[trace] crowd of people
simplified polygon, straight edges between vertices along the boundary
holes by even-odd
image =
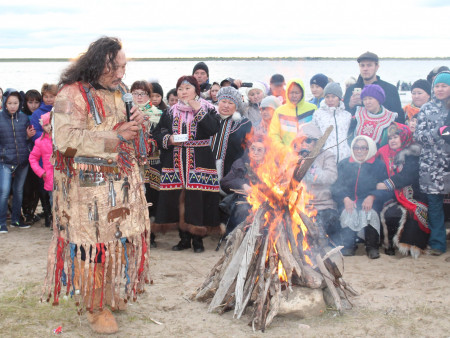
[[[40,200],[46,225],[54,231],[48,253],[47,273],[43,294],[57,306],[64,284],[79,307],[79,314],[85,310],[92,329],[98,333],[118,332],[117,323],[107,305],[113,310],[125,310],[128,299],[137,297],[148,282],[149,260],[148,246],[157,247],[158,233],[173,229],[179,230],[180,240],[171,250],[178,251],[192,248],[196,254],[204,251],[203,238],[212,233],[228,234],[249,217],[251,208],[245,196],[258,189],[258,168],[263,168],[268,154],[281,171],[294,169],[323,145],[313,163],[301,178],[295,170],[291,174],[301,181],[311,198],[305,207],[315,213],[315,222],[324,241],[343,246],[342,255],[354,255],[358,243],[364,241],[368,258],[380,258],[379,247],[383,243],[386,255],[394,255],[396,249],[415,258],[425,251],[437,256],[446,252],[444,195],[450,193],[450,70],[444,66],[432,70],[426,79],[419,79],[411,85],[412,102],[402,109],[397,88],[378,77],[379,60],[376,54],[367,51],[357,59],[360,75],[343,88],[324,74],[315,74],[308,82],[314,97],[308,101],[305,96],[305,83],[300,79],[285,80],[282,74],[272,74],[269,85],[262,82],[244,83],[239,79],[227,78],[219,82],[210,82],[208,66],[203,62],[196,63],[192,71],[181,77],[165,97],[161,84],[142,80],[127,85],[123,83],[127,60],[120,39],[102,36],[62,73],[58,84],[44,84],[40,92],[33,89],[24,92],[11,88],[1,90],[0,137],[0,234],[8,234],[7,217],[12,227],[27,228],[39,219],[36,208]]]
[[[393,255],[396,247],[403,253],[416,257],[427,249],[435,256],[446,252],[446,235],[444,221],[444,195],[450,193],[450,113],[450,70],[445,66],[432,70],[426,79],[419,79],[411,85],[412,102],[402,108],[397,87],[382,80],[377,74],[380,65],[377,54],[366,52],[357,59],[360,72],[358,78],[345,84],[345,89],[324,74],[316,74],[308,81],[313,98],[308,101],[305,96],[306,86],[300,78],[286,82],[282,74],[274,74],[268,84],[262,82],[244,83],[238,79],[227,78],[219,82],[210,82],[208,66],[203,62],[196,63],[191,74],[180,77],[175,86],[165,97],[160,83],[142,80],[131,83],[130,90],[134,103],[144,115],[143,123],[148,150],[144,173],[145,191],[152,226],[151,247],[157,247],[156,233],[178,228],[181,241],[171,249],[178,251],[191,248],[197,253],[204,252],[202,237],[215,232],[229,233],[248,215],[250,208],[242,194],[236,194],[235,190],[251,191],[246,165],[263,161],[268,148],[289,149],[293,158],[306,157],[329,126],[334,127],[321,152],[303,180],[314,198],[309,203],[317,212],[316,221],[334,244],[344,246],[343,255],[354,255],[358,242],[364,241],[369,258],[379,258],[379,246],[384,245],[386,254]],[[12,227],[27,228],[43,216],[47,227],[52,225],[52,210],[53,172],[56,159],[52,138],[52,117],[55,100],[61,85],[44,83],[40,91],[32,89],[25,93],[11,88],[2,91],[2,107],[0,125],[0,164],[1,170],[0,233],[7,233],[7,216]],[[85,90],[86,102],[95,116],[95,99]],[[43,211],[41,215],[35,214],[39,200]]]

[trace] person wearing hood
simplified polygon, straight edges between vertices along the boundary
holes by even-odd
[[[421,191],[427,194],[428,206],[428,224],[431,231],[429,240],[430,252],[433,255],[440,255],[446,252],[446,232],[444,220],[444,216],[443,203],[444,195],[450,193],[450,96],[450,72],[441,72],[435,78],[433,84],[431,100],[423,105],[420,111],[417,115],[417,126],[414,135],[415,140],[422,146],[419,161],[420,185]]]
[[[8,205],[8,200],[12,185],[13,197],[11,223],[11,227],[28,228],[31,225],[22,224],[20,219],[23,194],[23,187],[28,171],[28,160],[30,144],[29,139],[34,136],[36,132],[30,124],[28,117],[20,111],[24,101],[23,93],[9,87],[3,95],[2,104],[3,109],[0,113],[0,233],[7,233],[8,231],[6,224]]]
[[[317,211],[316,221],[320,226],[322,233],[322,238],[326,238],[325,234],[328,234],[329,238],[337,245],[341,242],[340,238],[339,215],[337,211],[336,204],[332,197],[330,188],[337,178],[337,172],[336,159],[334,153],[329,150],[323,150],[316,158],[302,180],[306,185],[306,192],[312,196],[306,207],[308,211]],[[324,134],[312,123],[305,123],[299,127],[298,136],[294,139],[292,147],[297,154],[302,157],[308,157],[310,153],[315,147],[319,138]]]
[[[350,156],[350,149],[349,145],[346,141],[352,118],[351,114],[345,110],[345,107],[342,101],[343,93],[339,83],[332,82],[326,85],[324,91],[324,99],[317,110],[313,114],[312,122],[324,133],[329,126],[333,126],[333,130],[325,143],[324,148],[328,149],[336,155],[336,163]]]
[[[43,129],[40,123],[41,116],[52,110],[58,90],[58,86],[56,84],[52,84],[44,83],[41,88],[42,102],[39,108],[35,110],[32,114],[30,118],[30,122],[33,126],[37,133],[32,137],[33,142],[42,135]]]
[[[269,136],[276,147],[281,148],[289,146],[297,134],[300,125],[311,121],[313,113],[317,109],[316,105],[305,101],[305,91],[303,82],[299,79],[295,79],[288,82],[286,96],[286,103],[275,110],[269,129]]]
[[[338,178],[331,188],[332,194],[334,199],[337,203],[338,209],[341,213],[340,220],[342,229],[341,234],[344,247],[341,253],[345,256],[354,256],[356,249],[355,239],[357,235],[365,240],[366,251],[369,258],[374,259],[379,258],[380,226],[379,214],[385,201],[386,193],[376,189],[377,183],[383,181],[388,178],[386,167],[382,160],[376,157],[377,152],[377,148],[374,140],[369,137],[364,135],[359,135],[353,140],[351,146],[351,156],[341,161],[338,165]]]
[[[254,126],[255,133],[263,134],[264,135],[268,135],[268,133],[273,116],[276,109],[281,106],[281,103],[277,97],[271,95],[264,98],[261,102],[260,107],[261,121],[255,128]]]
[[[202,237],[213,232],[220,232],[219,223],[219,184],[214,155],[211,149],[211,136],[215,135],[220,127],[220,119],[213,105],[200,97],[200,88],[194,76],[183,76],[178,79],[176,86],[179,101],[168,111],[164,112],[153,134],[160,148],[161,170],[159,197],[155,222],[152,226],[152,231],[156,232],[179,228],[180,239],[179,243],[172,247],[172,251],[181,251],[193,247],[196,254],[204,251]]]
[[[209,69],[207,65],[203,62],[198,62],[194,67],[192,73],[192,77],[193,75],[196,79],[200,87],[200,91],[202,94],[207,92],[211,87],[210,83],[209,82]]]
[[[242,97],[238,90],[230,86],[220,89],[217,96],[218,100],[218,111],[220,118],[220,130],[213,136],[211,145],[216,162],[216,167],[220,180],[227,175],[230,170],[233,163],[244,154],[245,146],[245,141],[248,133],[250,133],[252,126],[250,120],[243,116],[238,112],[242,105]]]
[[[248,102],[243,109],[243,116],[249,119],[254,127],[258,126],[260,123],[262,118],[260,110],[261,101],[263,100],[266,95],[266,87],[263,83],[259,82],[254,82],[251,88],[248,88],[246,93],[248,100]]]

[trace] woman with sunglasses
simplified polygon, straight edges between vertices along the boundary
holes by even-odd
[[[382,160],[376,156],[377,148],[374,140],[367,136],[359,135],[353,140],[351,146],[351,156],[341,161],[338,165],[338,177],[331,189],[333,197],[338,205],[338,209],[341,213],[340,219],[342,228],[341,233],[344,248],[341,253],[345,256],[354,256],[356,249],[356,245],[355,240],[357,235],[365,240],[366,251],[369,258],[374,259],[379,258],[380,223],[379,214],[385,201],[386,193],[380,190],[376,190],[377,183],[383,181],[388,178],[386,167]]]

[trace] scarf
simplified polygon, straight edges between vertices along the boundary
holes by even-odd
[[[143,104],[138,104],[139,108],[141,109],[145,116],[148,116],[148,120],[150,121],[152,125],[156,125],[159,121],[162,114],[162,112],[151,104],[150,100],[149,100]]]
[[[407,186],[402,188],[394,190],[395,195],[398,202],[412,214],[422,230],[426,233],[430,233],[427,223],[427,205],[414,199],[413,196],[413,190],[411,186]],[[412,141],[412,134],[408,126],[394,122],[397,127],[397,133],[400,137],[401,141],[401,146],[395,150],[391,149],[388,144],[380,148],[378,152],[386,166],[389,177],[391,177],[397,173],[401,172],[402,167],[396,166],[395,160],[397,153],[411,145]],[[389,179],[384,182],[389,189],[395,186],[390,179]]]
[[[190,105],[186,104],[181,100],[180,99],[171,109],[173,113],[174,119],[177,118],[183,123],[190,125],[198,111],[195,111]],[[206,113],[210,109],[215,109],[213,105],[209,102],[201,98],[197,97],[195,100],[201,103],[201,107]]]

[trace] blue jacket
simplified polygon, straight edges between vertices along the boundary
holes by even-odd
[[[17,166],[27,164],[30,151],[29,149],[30,143],[27,137],[27,128],[30,124],[29,120],[27,115],[20,111],[19,111],[12,115],[8,111],[5,102],[12,92],[17,92],[13,89],[7,89],[3,97],[3,109],[0,113],[0,163],[10,165]],[[23,98],[21,95],[19,110],[23,103]]]
[[[35,110],[32,114],[30,118],[30,122],[33,126],[36,131],[36,133],[32,138],[33,142],[42,135],[43,131],[43,129],[39,121],[42,115],[52,110],[53,106],[49,105],[46,105],[42,102],[39,108]]]

